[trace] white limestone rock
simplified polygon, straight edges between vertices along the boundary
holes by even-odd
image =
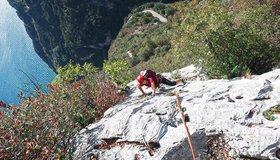
[[[280,148],[280,120],[279,116],[275,121],[270,121],[264,118],[263,112],[273,106],[280,104],[280,68],[251,79],[245,79],[241,78],[232,80],[215,80],[199,81],[206,78],[200,78],[199,71],[193,66],[189,66],[180,70],[181,77],[195,77],[194,81],[190,81],[188,85],[179,85],[175,87],[165,87],[174,92],[178,92],[181,100],[181,105],[187,109],[190,120],[187,124],[190,132],[197,159],[207,159],[207,135],[210,135],[223,133],[228,144],[231,148],[230,155],[238,159],[243,156],[262,159],[277,159],[275,154],[276,150]],[[75,140],[75,146],[74,159],[90,159],[91,156],[95,155],[101,160],[115,159],[122,160],[133,160],[138,158],[142,160],[147,160],[192,159],[192,157],[187,138],[187,134],[176,108],[176,97],[165,94],[159,93],[154,97],[149,96],[142,98],[137,97],[141,94],[136,88],[136,82],[129,83],[129,86],[135,89],[125,101],[107,110],[104,116],[99,122],[90,125],[80,131]],[[159,139],[160,148],[155,149],[152,156],[143,146],[144,141],[151,141]],[[109,149],[98,149],[103,142],[109,140],[114,141]],[[168,78],[172,73],[162,74]]]

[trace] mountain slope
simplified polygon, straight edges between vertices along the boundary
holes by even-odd
[[[140,5],[152,1],[150,0],[127,0],[123,1],[117,0],[108,0],[104,1],[92,0],[84,0],[80,1],[70,0],[60,0],[62,1],[48,0],[35,1],[31,0],[8,0],[11,5],[16,9],[19,16],[24,22],[26,29],[32,39],[36,51],[44,61],[46,61],[49,66],[54,69],[69,62],[70,59],[77,63],[91,62],[97,66],[101,66],[104,60],[107,56],[107,51],[112,40],[118,33],[123,23],[123,18],[126,17],[133,8]],[[166,1],[166,3],[175,2],[172,0]]]
[[[227,77],[231,78],[248,74],[261,74],[269,71],[274,67],[280,64],[279,58],[280,42],[280,28],[278,27],[280,23],[279,8],[280,2],[272,0],[265,1],[251,0],[253,1],[232,0],[227,1],[202,1],[198,3],[195,1],[182,1],[170,4],[145,4],[133,10],[126,20],[116,39],[112,43],[110,47],[108,59],[114,61],[125,58],[129,60],[135,75],[144,68],[148,68],[156,70],[160,72],[169,72],[183,67],[192,64],[202,67],[205,72],[212,77]],[[144,13],[145,10],[152,10],[168,20],[166,22],[161,22],[150,13]]]

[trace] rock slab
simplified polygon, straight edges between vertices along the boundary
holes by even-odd
[[[107,110],[104,116],[99,122],[90,125],[85,128],[76,136],[75,143],[74,159],[80,159],[84,160],[96,158],[102,160],[114,159],[119,160],[149,160],[192,159],[191,153],[187,138],[186,132],[176,105],[176,96],[167,93],[175,92],[179,94],[181,106],[186,108],[186,113],[190,116],[190,121],[187,125],[190,132],[197,159],[208,159],[207,151],[207,147],[208,136],[215,135],[223,135],[227,144],[230,148],[229,154],[232,159],[252,158],[259,159],[277,159],[276,152],[280,147],[280,120],[279,116],[273,121],[268,120],[263,116],[263,112],[276,105],[280,105],[280,68],[258,76],[254,76],[250,79],[238,78],[230,80],[217,79],[211,80],[203,80],[205,79],[194,66],[189,66],[179,70],[182,77],[187,77],[193,79],[186,85],[179,85],[175,87],[171,87],[165,86],[165,92],[159,91],[156,96],[138,97],[141,93],[136,89],[136,82],[130,82],[130,87],[135,89],[125,101]],[[150,142],[158,142],[157,146],[150,146]],[[169,78],[173,73],[167,73],[163,76]],[[149,88],[144,90],[149,93]]]

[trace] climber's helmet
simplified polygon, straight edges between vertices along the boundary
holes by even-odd
[[[137,77],[137,81],[141,84],[142,84],[144,80],[144,76],[142,75],[138,75]]]

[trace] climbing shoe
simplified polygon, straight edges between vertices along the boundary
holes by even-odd
[[[163,92],[167,90],[166,89],[165,87],[161,87],[160,86],[159,91]]]
[[[279,148],[276,152],[276,156],[279,160],[280,158],[280,150]]]
[[[154,141],[150,141],[149,143],[148,141],[148,146],[152,149],[157,149],[161,147],[159,143],[159,142]]]

